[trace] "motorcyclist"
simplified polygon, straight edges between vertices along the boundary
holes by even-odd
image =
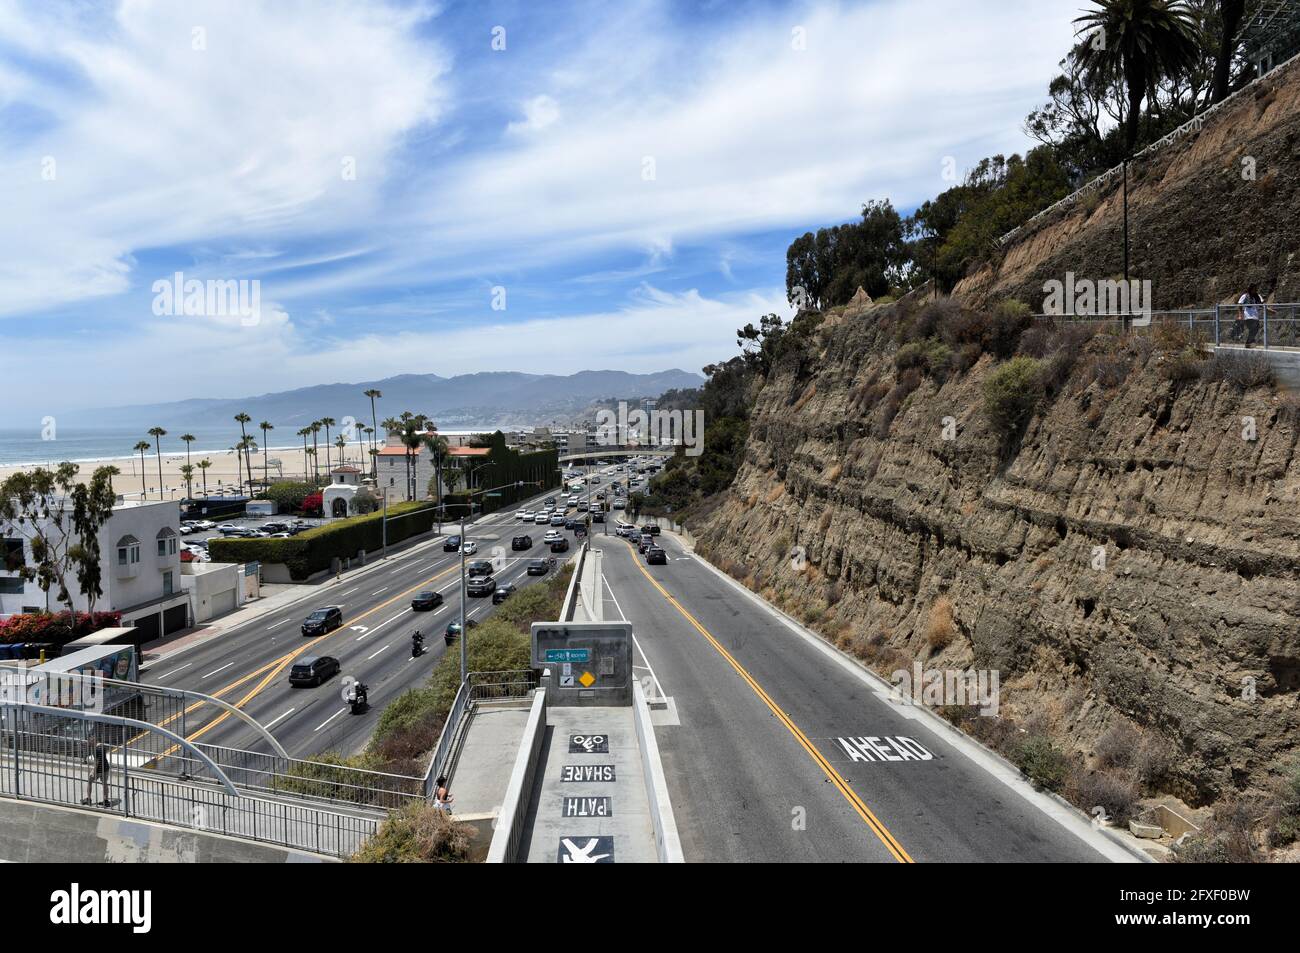
[[[421,654],[423,647],[424,638],[418,629],[412,634],[412,653],[413,657]]]

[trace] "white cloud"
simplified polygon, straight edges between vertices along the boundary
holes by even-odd
[[[233,5],[212,0],[175,4],[158,0],[122,2],[109,23],[79,21],[42,6],[0,7],[0,23],[10,27],[22,53],[69,78],[70,89],[48,89],[40,104],[60,121],[33,141],[3,143],[0,183],[0,313],[18,313],[126,290],[131,285],[130,256],[142,248],[227,240],[254,242],[336,230],[379,212],[379,199],[392,149],[409,130],[438,117],[446,57],[427,42],[416,42],[410,32],[418,13],[333,0]],[[42,158],[52,157],[54,178],[42,178]],[[194,49],[194,29],[204,29],[204,49]],[[344,162],[355,163],[356,180],[344,179]]]
[[[507,128],[508,132],[515,133],[528,133],[540,131],[556,122],[559,118],[559,108],[557,103],[552,97],[543,94],[530,99],[521,105],[525,120],[510,123]]]

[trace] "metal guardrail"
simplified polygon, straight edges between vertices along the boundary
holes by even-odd
[[[1154,327],[1173,325],[1182,326],[1204,337],[1207,344],[1223,347],[1259,347],[1264,350],[1300,348],[1300,302],[1261,305],[1224,304],[1213,308],[1098,315],[1067,315],[1037,314],[1032,317],[1037,321],[1112,326],[1121,331],[1140,331]]]
[[[1280,72],[1300,59],[1299,53],[1218,103],[1205,110],[1190,120],[1138,152],[1128,161],[1129,165],[1147,158],[1170,145],[1201,129],[1209,119],[1244,96],[1247,92],[1254,93],[1258,91],[1258,84],[1275,82],[1280,79]],[[1054,212],[1073,206],[1089,193],[1103,188],[1122,176],[1125,164],[1121,163],[1086,183],[1078,189],[1039,212],[1014,229],[1006,233],[996,240],[997,247],[1004,247],[1018,237],[1031,231]]]
[[[66,805],[329,855],[347,856],[378,830],[380,818],[364,814],[349,814],[282,799],[273,800],[239,792],[216,763],[205,764],[209,782],[157,775],[146,756],[124,742],[145,734],[160,733],[159,747],[191,744],[164,729],[132,719],[89,712],[60,710],[9,702],[0,707],[0,795],[21,800]],[[205,754],[195,751],[191,757],[196,764],[204,763]]]
[[[546,691],[538,691],[534,694],[530,711],[511,773],[487,856],[486,863],[514,863],[518,858],[539,757],[546,733]]]
[[[527,697],[538,685],[537,673],[530,669],[487,672],[470,672],[470,703],[484,701]]]

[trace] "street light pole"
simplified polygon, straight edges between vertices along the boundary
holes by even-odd
[[[465,566],[465,517],[463,513],[460,520],[460,651],[460,664],[461,684],[466,683],[468,671],[468,652],[467,648],[468,636],[466,625],[466,601],[467,600]]]
[[[381,528],[382,538],[382,553],[381,558],[386,559],[387,555],[386,548],[387,544],[386,535],[387,509],[387,487],[382,488],[382,497],[383,501],[382,508]]]

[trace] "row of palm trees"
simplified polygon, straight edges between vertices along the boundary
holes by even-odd
[[[440,472],[448,450],[447,440],[438,434],[428,415],[404,411],[397,418],[390,417],[381,423],[388,435],[399,435],[405,450],[406,492],[408,500],[417,498],[415,457],[421,446],[426,447],[435,459],[435,472]],[[321,445],[319,434],[323,431],[327,475],[333,469],[330,453],[332,430],[339,425],[336,419],[326,416],[296,431],[303,441],[304,460],[311,460],[311,473],[304,472],[304,480],[319,481],[316,461]],[[240,425],[240,439],[229,449],[236,454],[240,483],[253,484],[253,453],[259,448],[256,439],[247,431],[253,417],[241,411],[232,418]],[[371,459],[370,476],[377,480],[378,433],[380,428],[375,401],[383,396],[381,390],[370,388],[362,392],[371,403],[372,425],[357,428],[368,444],[366,451]],[[191,444],[198,438],[186,432],[179,437],[186,445],[186,464],[179,469],[186,482],[187,496],[193,497],[192,483],[196,465],[202,473],[203,494],[207,493],[206,472],[213,462],[207,458],[191,464]],[[142,498],[145,492],[145,454],[152,448],[156,453],[161,495],[163,482],[160,439],[168,433],[163,427],[152,427],[148,432],[154,443],[142,440],[132,448],[141,455]],[[262,431],[263,483],[269,483],[269,432],[275,429],[272,423],[262,420],[256,427]],[[340,432],[332,441],[341,462],[346,462],[347,440]],[[454,487],[459,471],[447,469],[443,474],[445,481]],[[310,436],[311,446],[306,445]]]

